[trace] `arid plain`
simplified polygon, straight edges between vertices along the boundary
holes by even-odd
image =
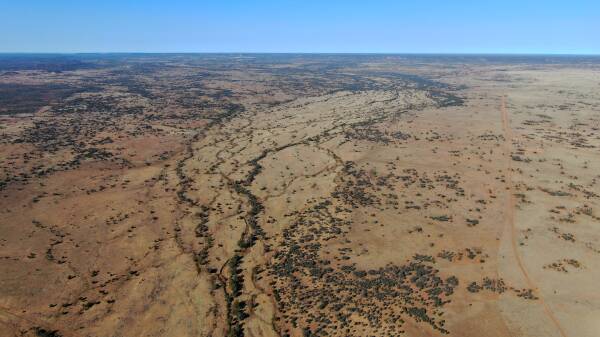
[[[2,56],[0,63],[0,336],[423,336],[498,337],[517,336],[598,337],[600,325],[600,59],[580,57],[341,55],[133,55]]]

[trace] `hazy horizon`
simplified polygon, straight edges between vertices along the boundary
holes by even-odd
[[[492,52],[484,53],[476,53],[430,52],[309,52],[259,52],[261,51],[251,52],[219,51],[172,51],[168,52],[152,51],[88,51],[56,52],[50,51],[32,52],[11,51],[7,52],[0,52],[0,55],[380,55],[403,56],[557,56],[555,57],[565,56],[569,57],[574,56],[600,56],[600,53],[520,53],[516,52],[512,53],[496,53]]]

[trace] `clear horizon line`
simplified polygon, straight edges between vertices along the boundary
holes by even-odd
[[[0,55],[34,55],[38,54],[57,55],[97,54],[191,54],[236,54],[259,55],[263,54],[300,55],[437,55],[460,56],[600,56],[600,53],[583,53],[535,52],[299,52],[291,51],[287,52],[259,51],[69,51],[65,52],[57,51],[28,51],[24,52],[20,51],[0,51]]]

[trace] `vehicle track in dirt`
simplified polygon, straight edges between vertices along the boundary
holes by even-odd
[[[517,230],[515,220],[516,199],[514,194],[514,190],[512,178],[512,159],[510,158],[512,146],[513,136],[510,124],[510,119],[508,111],[506,107],[506,96],[502,95],[500,106],[503,132],[505,137],[505,150],[508,155],[508,161],[505,180],[508,193],[507,201],[505,211],[505,219],[506,225],[510,227],[510,236],[513,253],[519,269],[529,288],[533,289],[538,291],[539,302],[542,306],[547,317],[551,320],[562,337],[568,337],[552,310],[544,300],[542,294],[539,293],[539,289],[531,278],[523,262],[517,246]]]

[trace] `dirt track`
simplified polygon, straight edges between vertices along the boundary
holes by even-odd
[[[512,170],[511,166],[512,160],[508,155],[507,157],[508,167],[506,175],[506,182],[508,197],[508,202],[506,206],[506,216],[505,220],[511,231],[511,243],[516,262],[525,280],[530,288],[539,291],[539,289],[531,278],[523,262],[518,248],[517,237],[517,229],[515,223],[515,219],[516,199],[514,195],[512,176]],[[512,144],[514,137],[510,124],[510,116],[506,107],[506,96],[502,96],[500,108],[501,112],[503,129],[506,140],[505,150],[508,154],[512,153]],[[539,302],[543,307],[547,317],[551,320],[562,337],[567,337],[567,336],[560,323],[547,303],[543,300],[543,294],[538,294]]]

